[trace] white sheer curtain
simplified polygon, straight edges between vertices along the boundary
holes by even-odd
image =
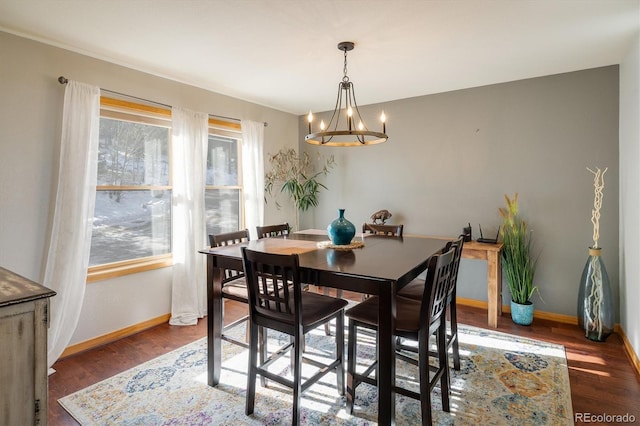
[[[208,142],[208,115],[175,107],[172,110],[173,184],[172,205],[172,234],[173,270],[172,303],[170,325],[195,325],[198,319],[206,315],[206,256],[197,252],[207,246],[204,197],[205,193],[206,154]]]
[[[51,300],[51,321],[49,330],[48,367],[52,366],[62,353],[71,339],[77,325],[84,297],[89,259],[97,180],[97,161],[100,115],[100,88],[73,81],[68,81],[65,89],[58,182],[51,238],[49,246],[43,284],[58,293]]]
[[[242,159],[243,181],[245,204],[245,226],[250,232],[252,240],[257,238],[256,230],[256,226],[263,224],[264,216],[264,158],[263,154],[264,136],[264,123],[245,120],[241,120],[242,136]]]

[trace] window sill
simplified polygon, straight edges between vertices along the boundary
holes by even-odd
[[[133,261],[121,262],[107,265],[103,265],[89,268],[86,281],[88,283],[94,282],[141,272],[162,268],[169,267],[173,265],[171,254],[165,256],[161,256]]]

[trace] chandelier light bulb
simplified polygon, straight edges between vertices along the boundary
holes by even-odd
[[[312,129],[311,124],[313,120],[313,116],[311,112],[312,111],[310,111],[307,118],[308,118],[308,130],[310,134],[312,131]]]

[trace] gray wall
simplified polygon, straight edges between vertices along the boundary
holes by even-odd
[[[303,143],[307,128],[306,117],[299,117],[301,149],[335,155],[338,166],[325,180],[329,190],[323,193],[319,207],[302,218],[303,227],[325,227],[336,215],[337,208],[346,208],[345,216],[359,226],[375,211],[384,208],[393,213],[392,223],[405,223],[405,233],[456,237],[469,221],[477,237],[478,223],[482,224],[485,235],[494,235],[500,222],[498,208],[504,205],[503,195],[519,193],[521,211],[533,230],[535,248],[540,254],[535,284],[539,286],[543,301],[535,296],[536,310],[575,316],[579,282],[592,240],[593,175],[585,168],[608,167],[600,227],[600,244],[617,301],[618,289],[618,65],[601,68],[396,101],[361,108],[370,129],[377,128],[376,118],[383,108],[388,118],[387,129],[390,139],[382,145],[348,148],[315,147]],[[486,300],[486,263],[466,259],[461,265],[459,297]],[[510,302],[505,280],[503,301]]]
[[[268,122],[265,132],[265,150],[274,152],[282,146],[295,146],[297,142],[297,117],[292,115],[140,72],[110,63],[0,32],[0,265],[37,282],[42,281],[57,179],[64,87],[56,81],[59,76],[166,104],[219,115]],[[84,341],[169,313],[170,307],[172,268],[165,268],[88,284],[79,324],[71,343]],[[265,221],[283,221],[284,213],[268,205]]]

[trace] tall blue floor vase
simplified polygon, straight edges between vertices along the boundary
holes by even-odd
[[[589,256],[585,265],[580,283],[577,314],[580,327],[585,331],[585,337],[593,341],[604,342],[613,331],[614,325],[614,310],[609,279],[604,263],[601,256],[601,248],[589,248]]]

